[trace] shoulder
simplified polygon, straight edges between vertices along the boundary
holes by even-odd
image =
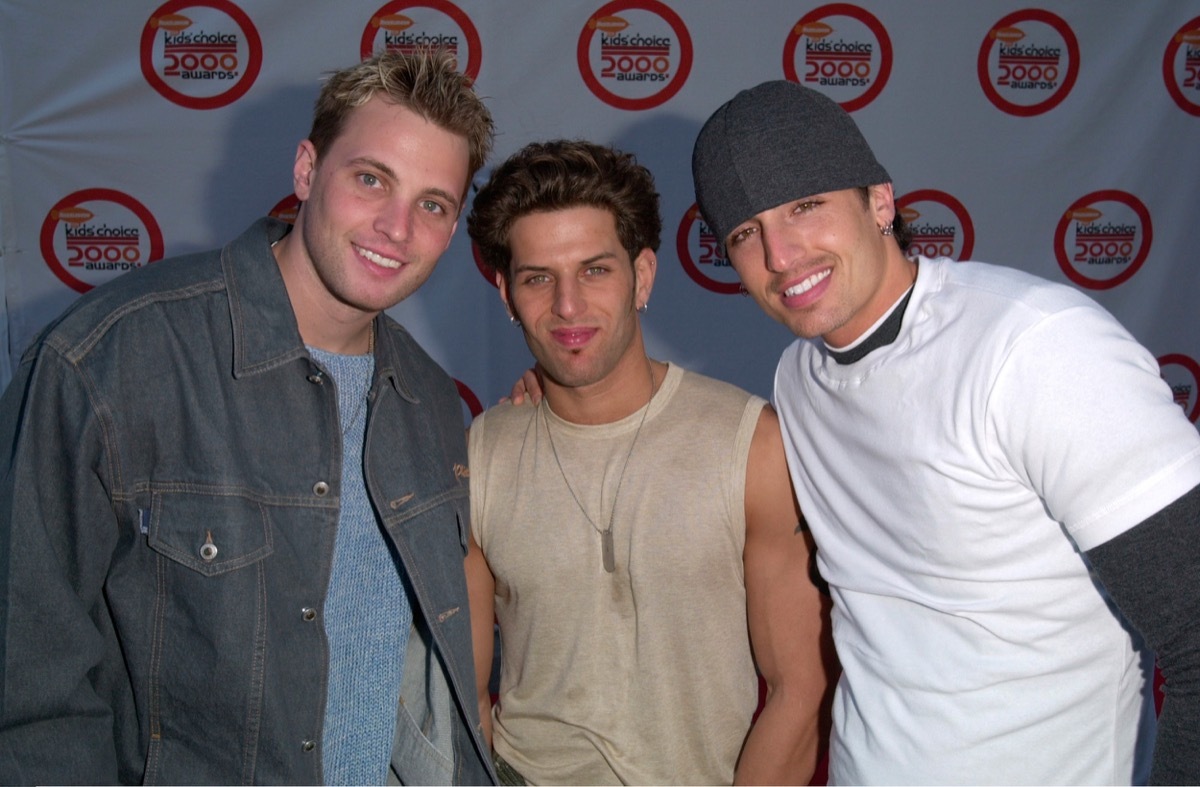
[[[782,372],[786,369],[790,369],[797,361],[807,353],[817,351],[819,340],[809,339],[797,337],[789,344],[785,348],[781,354],[778,373]]]
[[[472,420],[468,429],[468,442],[472,465],[482,461],[485,457],[501,452],[509,452],[519,445],[527,433],[534,425],[539,413],[539,407],[528,403],[514,406],[511,402],[503,402],[487,409]]]
[[[214,250],[164,260],[124,274],[84,294],[44,329],[28,352],[36,352],[42,343],[51,346],[64,355],[74,360],[80,359],[112,330],[131,318],[159,305],[183,301],[211,293],[224,291],[226,286],[220,263],[220,251]],[[167,318],[163,315],[154,319],[165,322]]]
[[[443,367],[435,361],[405,327],[384,312],[382,316],[382,325],[391,341],[390,345],[404,365],[418,368],[427,372],[448,376]]]
[[[382,325],[388,339],[383,345],[382,355],[383,365],[377,369],[377,374],[394,374],[403,388],[423,399],[421,391],[432,391],[439,397],[452,400],[456,406],[460,401],[457,383],[450,375],[419,343],[409,331],[385,313],[382,317]]]
[[[954,337],[960,344],[969,337],[968,345],[976,347],[987,346],[1001,353],[1040,337],[1053,345],[1056,336],[1074,333],[1128,335],[1116,319],[1094,300],[1070,286],[1007,267],[978,262],[922,261],[922,267],[929,265],[928,278],[921,281],[912,306],[915,316],[913,324],[925,341],[936,342],[935,336]]]
[[[518,430],[522,431],[538,417],[540,407],[527,402],[519,405],[506,401],[493,405],[475,417],[471,423],[471,431],[487,432],[493,435],[502,434]]]
[[[673,364],[670,368],[679,370],[678,395],[694,405],[707,408],[728,408],[738,410],[759,409],[766,404],[766,400],[731,383],[684,369]]]
[[[1010,267],[975,261],[957,262],[940,259],[936,260],[922,260],[921,265],[931,269],[927,291],[931,297],[960,298],[973,308],[986,307],[992,310],[1005,310],[1027,313],[1034,318],[1077,307],[1100,308],[1092,299],[1070,286],[1056,282]]]
[[[145,317],[133,326],[131,334],[154,329],[156,324],[169,323],[172,330],[181,333],[188,331],[187,316],[196,313],[186,305],[191,301],[216,295],[227,312],[236,287],[249,285],[249,291],[266,290],[267,302],[278,301],[278,275],[273,268],[264,268],[264,261],[271,260],[270,245],[287,231],[287,225],[272,219],[262,217],[222,248],[176,256],[127,273],[90,291],[76,301],[42,332],[29,351],[36,353],[43,344],[49,345],[72,360],[77,361],[118,326],[125,325],[132,317]]]
[[[715,461],[740,463],[746,459],[754,445],[760,441],[759,432],[765,429],[768,433],[773,429],[778,435],[778,425],[774,414],[766,400],[735,385],[703,375],[685,372],[670,403],[672,413],[668,420],[677,442],[698,457],[706,452],[715,450],[713,457]]]

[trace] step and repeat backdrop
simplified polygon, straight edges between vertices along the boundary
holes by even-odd
[[[0,386],[38,331],[81,293],[164,257],[222,245],[262,214],[295,217],[290,169],[323,75],[379,50],[438,45],[452,48],[494,113],[499,134],[492,164],[533,139],[590,138],[631,151],[656,174],[665,219],[657,282],[644,322],[650,353],[769,396],[776,360],[791,336],[745,296],[696,209],[688,164],[695,135],[710,112],[741,89],[768,79],[788,78],[825,92],[851,112],[894,179],[901,208],[916,232],[915,252],[1010,265],[1080,289],[1112,311],[1156,357],[1178,403],[1195,423],[1200,415],[1200,258],[1196,235],[1200,188],[1200,0],[1014,2],[1007,0],[886,0],[825,4],[786,0],[343,0],[335,3],[272,0],[82,3],[65,0],[0,0],[0,341]],[[391,311],[460,383],[465,420],[504,394],[530,361],[518,328],[512,327],[465,234],[465,222],[432,278],[417,294]]]

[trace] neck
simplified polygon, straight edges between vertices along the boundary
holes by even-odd
[[[545,379],[545,400],[556,415],[569,422],[585,425],[593,425],[616,422],[646,406],[666,376],[667,364],[650,359],[643,352],[636,355],[626,372],[608,375],[605,379],[585,387],[568,387],[560,385],[549,379]]]
[[[306,345],[337,354],[365,354],[373,349],[373,320],[377,313],[366,312],[341,303],[332,309],[326,305],[329,300],[327,291],[317,275],[297,230],[293,230],[274,244],[272,249],[294,312],[301,337]],[[318,297],[324,292],[325,298]]]
[[[891,239],[887,239],[885,246],[886,262],[882,280],[867,304],[855,314],[853,318],[840,327],[821,337],[830,347],[847,347],[855,342],[875,324],[904,294],[914,283],[917,272],[917,265],[905,255]]]

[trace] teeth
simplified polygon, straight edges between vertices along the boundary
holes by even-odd
[[[814,274],[803,281],[785,290],[784,295],[790,297],[801,294],[810,290],[821,281],[830,275],[832,269],[826,269]]]
[[[359,253],[364,257],[375,264],[384,267],[392,269],[397,269],[403,266],[401,262],[378,254],[362,247],[355,246]]]

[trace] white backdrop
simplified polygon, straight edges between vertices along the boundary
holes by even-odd
[[[222,245],[264,212],[287,216],[294,145],[306,134],[321,75],[378,49],[438,42],[453,47],[494,113],[499,133],[494,163],[534,138],[585,137],[631,150],[656,174],[665,218],[658,279],[644,323],[651,353],[769,396],[775,363],[791,335],[761,314],[711,247],[706,227],[694,216],[689,166],[693,138],[710,112],[740,89],[770,78],[792,78],[823,90],[851,110],[889,172],[924,248],[1017,267],[1083,289],[1111,311],[1152,351],[1193,423],[1200,414],[1200,324],[1195,219],[1200,191],[1200,0],[1057,0],[1031,6],[1024,0],[886,0],[827,4],[781,0],[462,0],[301,2],[274,0],[81,3],[68,0],[0,0],[0,242],[2,290],[0,386],[35,333],[82,292],[130,269],[167,256]],[[530,359],[518,329],[510,327],[494,288],[477,268],[464,224],[426,287],[392,311],[463,386],[464,414],[503,395]]]

